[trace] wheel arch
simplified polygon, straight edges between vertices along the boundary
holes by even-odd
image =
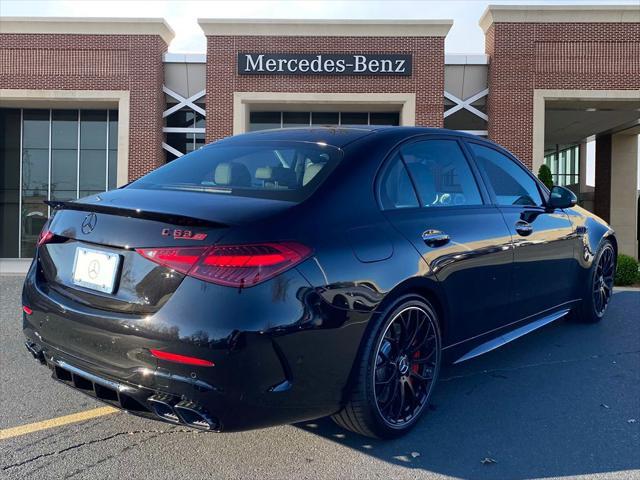
[[[444,348],[446,341],[447,324],[446,319],[448,318],[445,301],[441,293],[436,279],[421,277],[413,277],[404,281],[397,285],[386,294],[367,322],[367,326],[360,340],[357,353],[351,370],[347,384],[343,393],[343,404],[347,401],[355,381],[367,341],[372,331],[380,320],[381,317],[402,298],[408,296],[413,295],[429,302],[434,309],[437,316],[437,320],[441,336],[441,344]]]
[[[397,302],[402,297],[408,295],[415,295],[429,302],[436,311],[438,324],[443,341],[444,346],[447,333],[447,324],[446,320],[448,316],[446,309],[446,304],[438,284],[436,280],[423,277],[412,277],[399,284],[386,294],[377,311],[378,316],[386,311],[389,307]]]
[[[614,249],[614,252],[617,258],[618,252],[618,242],[615,233],[611,232],[603,236],[603,240],[608,240],[611,242]]]

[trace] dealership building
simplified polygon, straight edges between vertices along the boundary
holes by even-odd
[[[509,149],[536,173],[543,162],[551,167],[555,183],[575,190],[582,205],[610,222],[618,233],[620,251],[638,257],[638,140],[640,132],[640,9],[633,6],[490,6],[478,21],[485,34],[484,55],[446,55],[443,42],[453,22],[448,20],[368,21],[302,20],[198,20],[207,40],[206,55],[166,53],[174,34],[163,19],[45,18],[0,18],[0,270],[20,269],[33,254],[36,238],[50,212],[43,200],[68,200],[118,187],[207,143],[227,136],[261,129],[324,125],[412,125],[450,128],[488,137]],[[591,148],[595,151],[595,182],[588,183],[587,162]]]

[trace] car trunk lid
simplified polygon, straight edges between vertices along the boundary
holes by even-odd
[[[55,213],[47,228],[55,236],[39,248],[38,259],[42,281],[70,300],[98,309],[136,314],[148,314],[157,311],[177,289],[185,275],[149,260],[134,250],[141,248],[210,246],[219,241],[231,227],[242,223],[250,222],[280,211],[289,206],[289,202],[226,196],[192,192],[122,189],[71,202],[49,202]],[[112,287],[101,291],[84,284],[79,284],[75,269],[78,264],[78,254],[93,252],[117,258]]]

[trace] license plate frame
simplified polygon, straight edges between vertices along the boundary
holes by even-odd
[[[103,293],[112,294],[116,286],[116,280],[120,267],[122,257],[118,254],[106,251],[84,247],[76,247],[74,262],[72,273],[72,280],[74,284],[85,288]]]

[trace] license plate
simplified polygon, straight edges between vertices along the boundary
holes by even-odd
[[[73,272],[73,283],[84,287],[106,293],[111,293],[114,291],[115,281],[120,261],[120,255],[81,247],[76,248]]]

